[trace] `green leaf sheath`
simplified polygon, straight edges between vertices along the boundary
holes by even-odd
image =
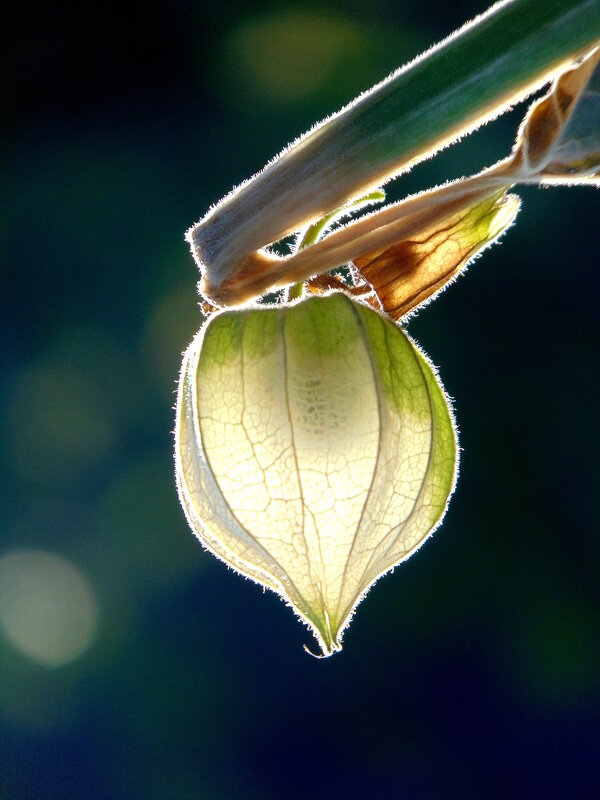
[[[590,49],[600,38],[600,0],[511,0],[498,4],[408,67],[401,69],[364,96],[321,125],[221,203],[190,232],[198,259],[208,265],[222,260],[229,248],[239,243],[249,253],[318,218],[381,183],[507,108],[541,86],[562,64]],[[260,225],[252,225],[253,217],[260,216]]]

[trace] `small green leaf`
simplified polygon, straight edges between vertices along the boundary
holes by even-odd
[[[279,593],[315,633],[325,656],[341,648],[341,635],[360,600],[375,580],[414,552],[440,522],[455,482],[457,452],[456,439],[449,404],[430,364],[400,327],[344,294],[334,293],[285,306],[229,311],[213,315],[186,352],[180,380],[176,437],[176,469],[180,498],[192,530],[207,548],[236,570]]]

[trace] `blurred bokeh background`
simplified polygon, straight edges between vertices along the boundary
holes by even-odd
[[[443,527],[418,555],[379,583],[358,610],[341,654],[321,662],[302,651],[311,636],[277,597],[238,577],[203,551],[186,526],[174,489],[172,458],[173,403],[181,353],[200,325],[195,268],[182,234],[215,200],[258,169],[296,135],[486,7],[486,0],[335,2],[225,0],[209,5],[183,0],[149,6],[137,14],[126,4],[37,4],[24,0],[2,24],[0,54],[3,88],[0,145],[1,384],[0,395],[0,796],[4,800],[170,800],[315,800],[319,798],[590,798],[600,796],[600,610],[598,358],[600,351],[599,194],[589,189],[526,190],[518,224],[455,285],[410,323],[409,329],[434,362],[454,403],[463,446],[460,482]],[[508,153],[523,107],[395,182],[393,197],[475,170]]]

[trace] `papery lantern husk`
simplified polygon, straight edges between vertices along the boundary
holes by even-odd
[[[236,570],[279,593],[313,630],[325,655],[341,648],[341,635],[357,605],[374,581],[412,554],[441,522],[456,479],[457,445],[450,405],[430,363],[398,325],[343,293],[337,292],[287,305],[228,310],[212,315],[185,353],[178,392],[176,442],[176,471],[180,499],[191,527],[204,546]]]

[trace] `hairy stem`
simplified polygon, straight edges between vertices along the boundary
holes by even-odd
[[[400,70],[316,128],[281,155],[264,170],[218,204],[207,216],[187,233],[196,259],[203,270],[207,289],[218,286],[236,274],[249,254],[325,215],[348,200],[380,184],[525,98],[600,40],[600,0],[507,0],[500,2],[421,57]]]

